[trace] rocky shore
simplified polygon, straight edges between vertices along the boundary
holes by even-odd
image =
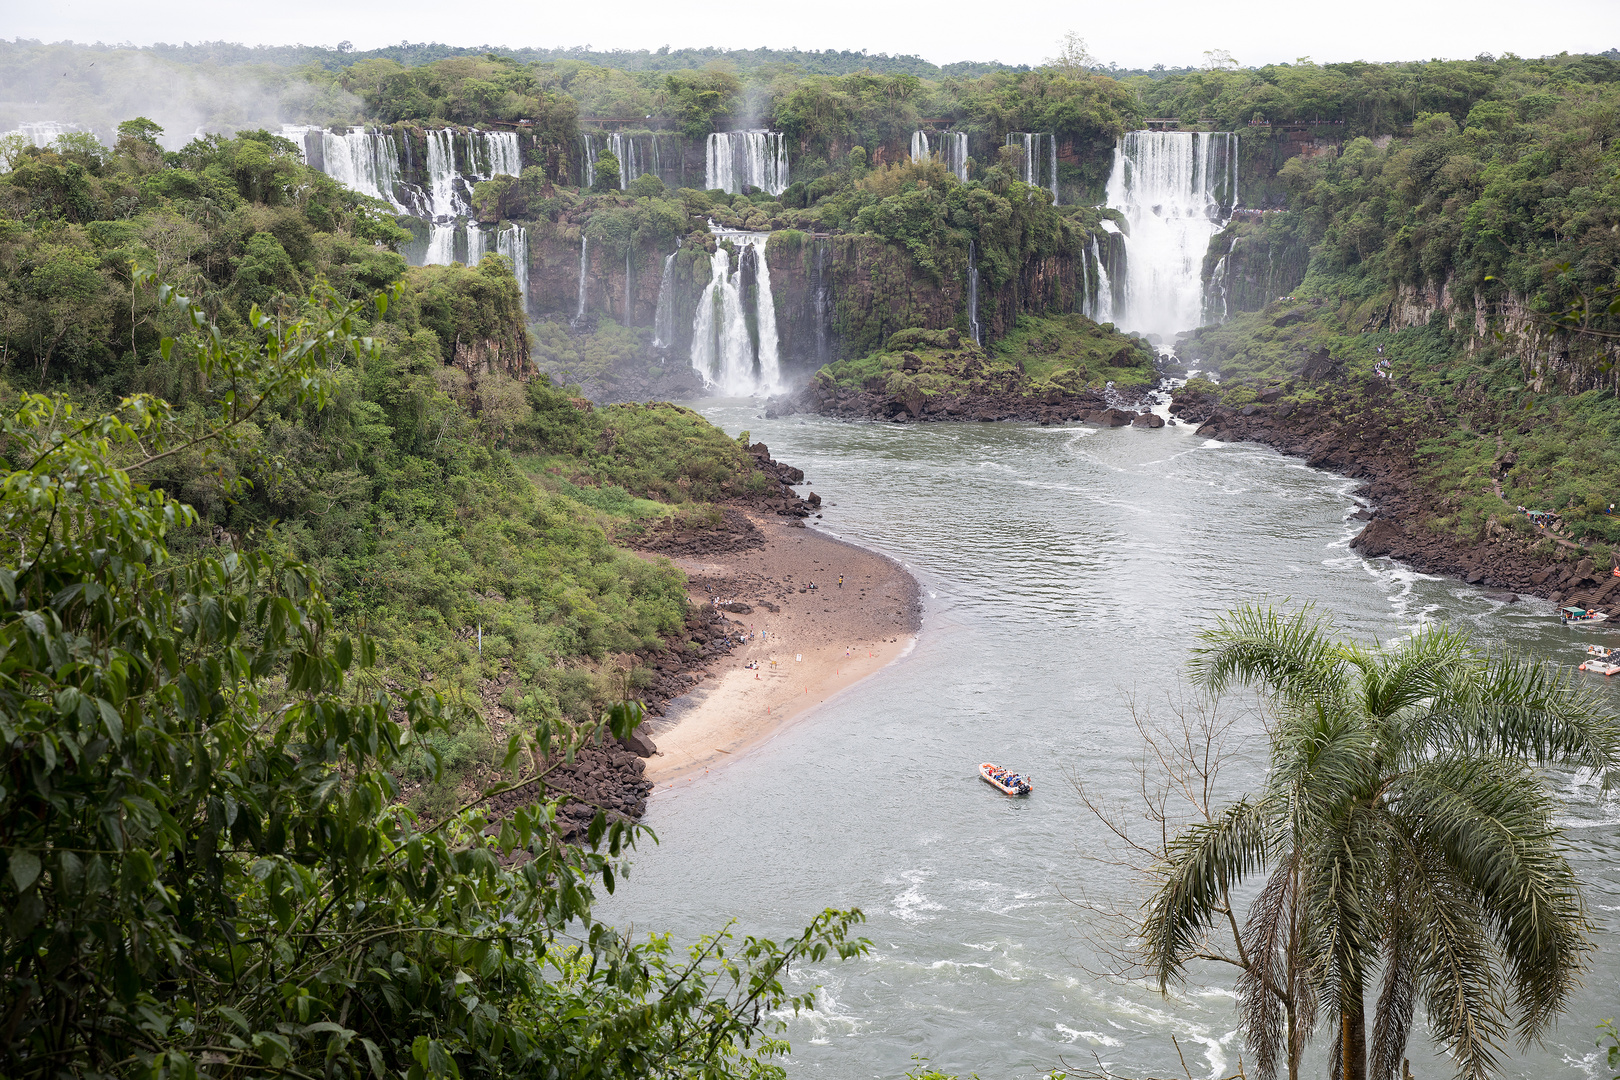
[[[628,742],[611,741],[581,750],[572,762],[553,769],[546,782],[552,796],[566,792],[570,797],[559,814],[566,836],[581,835],[599,806],[615,817],[639,821],[653,784],[647,777],[647,760],[659,751],[648,732],[666,713],[671,701],[689,694],[742,642],[738,625],[713,604],[712,583],[699,599],[704,580],[692,578],[692,599],[683,629],[658,646],[624,657],[625,662],[651,673],[651,681],[640,691],[648,718]],[[764,523],[776,518],[784,527],[799,528],[819,509],[820,496],[800,497],[791,485],[804,482],[803,470],[772,459],[764,442],[749,446],[756,470],[771,481],[760,493],[737,498],[719,507],[718,521],[670,518],[671,527],[620,539],[640,552],[675,558],[685,563],[764,549],[769,541]],[[537,786],[530,784],[502,795],[494,805],[500,811],[535,799]],[[485,696],[485,714],[504,714],[497,691]]]
[[[1224,408],[1205,396],[1176,397],[1168,411],[1185,422],[1201,424],[1196,434],[1218,440],[1259,442],[1315,466],[1363,481],[1356,493],[1371,505],[1360,513],[1368,522],[1351,544],[1366,557],[1392,557],[1426,573],[1449,576],[1508,595],[1523,594],[1610,611],[1620,610],[1620,578],[1612,577],[1608,565],[1596,566],[1579,545],[1536,528],[1514,527],[1515,508],[1503,498],[1501,512],[1488,523],[1483,540],[1472,543],[1453,533],[1428,526],[1450,493],[1430,490],[1414,458],[1418,443],[1430,434],[1424,427],[1397,419],[1399,411],[1380,409],[1381,400],[1399,392],[1387,382],[1374,382],[1361,389],[1326,390],[1320,404],[1292,404],[1276,390],[1239,409]]]

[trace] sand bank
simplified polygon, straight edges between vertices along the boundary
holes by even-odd
[[[893,560],[809,528],[793,527],[778,518],[753,518],[767,540],[762,548],[742,552],[672,560],[688,574],[693,603],[717,603],[737,635],[748,639],[711,668],[701,686],[667,704],[666,715],[648,724],[660,754],[647,762],[647,776],[662,789],[741,755],[813,707],[901,656],[912,644],[920,619],[920,592],[914,579]]]

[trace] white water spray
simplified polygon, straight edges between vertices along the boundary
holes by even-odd
[[[529,253],[527,232],[526,227],[515,225],[498,233],[496,237],[497,253],[505,257],[511,262],[513,271],[518,284],[523,312],[527,317],[529,305],[528,287],[529,279]]]
[[[664,259],[654,319],[654,332],[653,347],[659,349],[668,349],[673,343],[674,335],[673,284],[673,265],[677,252],[673,252]]]
[[[732,194],[740,193],[745,185],[775,195],[781,194],[788,185],[789,171],[785,141],[781,133],[761,130],[712,133],[707,139],[705,166],[705,189],[722,190]]]
[[[1168,339],[1199,325],[1203,317],[1202,263],[1212,237],[1223,228],[1237,199],[1237,134],[1229,133],[1134,131],[1125,134],[1116,148],[1113,169],[1107,188],[1107,205],[1123,212],[1129,225],[1125,284],[1118,321],[1127,329]]]
[[[738,266],[732,270],[729,252],[719,244],[711,261],[711,278],[700,299],[693,323],[692,365],[708,386],[725,396],[771,395],[781,391],[778,335],[768,267],[765,256],[768,233],[713,230],[718,240],[731,240],[738,250]],[[755,266],[754,316],[758,337],[757,351],[749,332],[742,292],[742,268],[751,251]]]

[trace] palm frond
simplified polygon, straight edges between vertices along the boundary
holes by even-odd
[[[1416,977],[1417,953],[1405,944],[1422,932],[1413,924],[1401,873],[1398,866],[1390,876],[1392,887],[1386,900],[1387,914],[1384,950],[1385,972],[1376,1007],[1370,1051],[1369,1080],[1398,1080],[1400,1065],[1404,1057],[1417,997]]]
[[[1331,621],[1307,606],[1288,616],[1269,606],[1243,605],[1220,617],[1215,628],[1201,635],[1205,644],[1194,649],[1190,665],[1193,681],[1217,694],[1237,685],[1257,687],[1272,697],[1298,699],[1336,695],[1343,681],[1343,664]]]
[[[1521,1042],[1534,1039],[1566,1004],[1592,946],[1591,928],[1574,872],[1562,849],[1559,832],[1552,822],[1553,802],[1533,770],[1522,761],[1458,754],[1439,758],[1407,772],[1391,792],[1390,804],[1417,848],[1436,852],[1457,884],[1477,906],[1483,933],[1489,933],[1502,960]]]
[[[1225,909],[1230,888],[1265,865],[1270,845],[1263,806],[1243,799],[1212,820],[1191,825],[1172,841],[1158,877],[1162,884],[1146,903],[1142,929],[1144,964],[1157,976],[1161,990],[1179,975],[1205,928]]]
[[[1276,1080],[1279,1060],[1286,1057],[1288,1044],[1287,1020],[1284,1000],[1290,981],[1287,958],[1289,939],[1289,909],[1295,866],[1293,858],[1283,860],[1272,872],[1260,894],[1252,901],[1243,929],[1242,938],[1249,965],[1236,980],[1241,1031],[1253,1057],[1258,1080]]]
[[[1493,659],[1480,669],[1462,668],[1455,672],[1443,692],[1436,694],[1424,736],[1431,748],[1455,747],[1493,755],[1528,759],[1539,764],[1560,762],[1596,770],[1610,770],[1620,764],[1620,722],[1605,698],[1592,688],[1575,683],[1570,670],[1519,654],[1507,653]]]

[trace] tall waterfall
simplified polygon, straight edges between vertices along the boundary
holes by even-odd
[[[931,135],[917,130],[911,137],[910,155],[913,160],[919,161],[938,154],[943,164],[955,174],[960,181],[967,182],[967,136],[965,132],[948,132]]]
[[[969,247],[967,277],[968,307],[968,319],[970,335],[975,345],[982,344],[978,313],[979,273],[976,264],[976,247],[974,241],[970,240]]]
[[[1007,133],[1005,145],[1021,147],[1022,153],[1021,178],[1026,185],[1044,187],[1051,193],[1054,206],[1059,202],[1057,175],[1057,143],[1055,135],[1048,133]]]
[[[654,348],[667,349],[671,347],[674,341],[673,266],[678,250],[665,257],[662,270],[654,319]]]
[[[518,284],[523,313],[527,316],[529,305],[528,287],[529,277],[529,247],[526,227],[515,225],[496,234],[496,252],[505,257],[511,262],[514,274]],[[480,231],[473,227],[472,232]]]
[[[470,224],[467,229],[467,253],[464,265],[475,268],[481,261],[488,247],[487,240],[487,234],[475,224]]]
[[[765,254],[769,233],[714,230],[718,240],[731,240],[738,250],[738,266],[733,270],[726,247],[718,243],[711,261],[711,279],[700,298],[693,325],[692,365],[708,386],[727,396],[768,395],[780,392],[779,343],[768,267]],[[742,270],[751,256],[755,271],[754,316],[758,336],[757,349],[749,330],[746,307],[742,293]]]
[[[595,141],[595,136],[587,133],[582,133],[581,138],[583,146],[582,162],[583,168],[583,182],[582,186],[588,189],[594,187],[596,162],[599,154]]]
[[[1200,270],[1212,236],[1223,228],[1237,200],[1237,134],[1230,133],[1135,131],[1124,134],[1115,152],[1113,170],[1107,185],[1107,205],[1123,212],[1130,227],[1127,244],[1129,256],[1118,322],[1130,330],[1168,338],[1199,325],[1204,312]]]
[[[588,237],[582,233],[579,272],[578,278],[576,314],[573,321],[577,323],[585,314],[588,292],[587,266],[588,262]]]
[[[705,189],[722,190],[732,194],[740,193],[745,185],[777,196],[788,187],[789,171],[785,141],[781,133],[761,130],[715,132],[708,137],[705,165]]]

